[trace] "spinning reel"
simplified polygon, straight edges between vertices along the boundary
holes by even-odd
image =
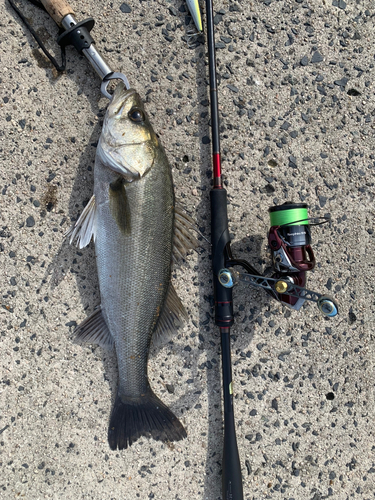
[[[311,244],[311,233],[308,216],[307,205],[302,203],[296,204],[288,202],[282,205],[269,208],[271,226],[268,237],[268,242],[272,255],[274,273],[269,278],[258,273],[247,261],[233,259],[231,253],[229,245],[226,246],[226,267],[221,269],[218,274],[218,281],[224,288],[231,288],[240,281],[250,284],[251,286],[263,288],[270,296],[298,311],[306,300],[316,303],[321,313],[327,317],[335,317],[338,313],[338,307],[333,298],[318,293],[305,288],[306,282],[306,273],[314,269],[315,265],[315,259]],[[239,266],[248,272],[244,273],[235,270],[233,266]],[[313,225],[322,224],[328,220],[324,221]]]

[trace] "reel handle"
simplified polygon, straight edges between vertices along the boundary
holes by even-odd
[[[41,4],[42,3],[46,10],[56,23],[60,26],[62,25],[62,20],[68,15],[74,16],[74,11],[66,0],[41,0]]]

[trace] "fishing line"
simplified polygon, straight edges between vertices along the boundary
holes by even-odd
[[[65,47],[61,47],[61,66],[58,62],[46,48],[44,44],[41,39],[29,23],[25,17],[22,13],[17,7],[12,0],[8,0],[10,5],[17,14],[21,19],[36,41],[40,48],[53,65],[58,72],[63,72],[66,68],[66,58]],[[28,0],[33,4],[38,7],[46,11],[43,5],[37,0]]]
[[[324,221],[320,222],[312,223],[308,224],[311,226],[315,226],[324,224],[330,222],[331,218],[326,216],[322,216],[324,217],[313,217],[305,219],[295,221],[292,223],[288,223],[280,225],[280,227],[293,225],[302,222],[307,221],[307,222],[320,219],[324,219]]]
[[[193,49],[204,43],[205,42],[200,39],[203,37],[201,32],[199,32],[196,28],[194,24],[193,27],[188,27],[186,31],[186,41],[188,48]]]

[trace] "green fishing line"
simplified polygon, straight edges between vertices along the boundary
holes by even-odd
[[[296,225],[309,225],[308,216],[307,205],[303,204],[289,204],[287,205],[282,205],[269,208],[271,226]],[[294,206],[297,208],[288,208]]]

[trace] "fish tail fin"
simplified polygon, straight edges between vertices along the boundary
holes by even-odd
[[[118,392],[110,419],[108,434],[108,442],[112,450],[120,449],[125,449],[130,446],[141,436],[149,437],[166,442],[167,441],[177,441],[186,437],[186,431],[178,419],[166,405],[149,388],[146,394],[137,398],[128,398],[122,397]]]

